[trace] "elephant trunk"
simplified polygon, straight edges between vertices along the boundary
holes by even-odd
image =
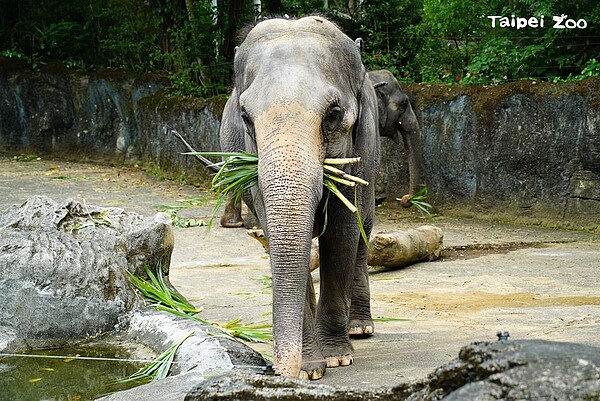
[[[319,127],[314,116],[306,113],[290,113],[289,109],[278,114],[276,118],[257,119],[256,133],[259,161],[258,167],[259,177],[259,189],[264,209],[261,216],[269,244],[273,287],[273,316],[274,362],[276,372],[285,376],[298,377],[301,371],[303,319],[309,270],[311,243],[315,212],[322,196],[323,188],[322,174],[323,147],[320,141]],[[313,124],[306,122],[314,120]]]
[[[402,136],[408,157],[409,177],[409,193],[403,196],[401,203],[403,207],[410,207],[409,199],[419,191],[421,185],[423,184],[422,179],[423,164],[422,151],[421,130],[417,119],[410,105],[404,115],[408,117],[402,120],[399,130]]]

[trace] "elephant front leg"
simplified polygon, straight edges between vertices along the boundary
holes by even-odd
[[[327,367],[346,366],[352,364],[354,351],[349,339],[349,322],[350,304],[359,236],[356,224],[349,223],[341,224],[330,224],[320,239],[320,266],[321,284],[317,315],[317,328],[324,356],[327,361]]]
[[[368,249],[366,245],[361,240],[359,247],[352,292],[350,312],[349,335],[354,338],[363,338],[371,336],[374,332],[374,325],[371,313],[370,302],[370,290],[369,286],[367,261]]]
[[[301,377],[308,380],[316,380],[322,378],[325,373],[326,367],[326,362],[323,356],[315,325],[315,315],[316,311],[315,294],[314,286],[311,275],[309,273],[307,287],[307,297],[304,309],[303,334],[303,345],[302,358]]]

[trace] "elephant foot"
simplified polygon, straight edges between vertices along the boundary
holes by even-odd
[[[332,368],[342,366],[348,366],[352,364],[353,362],[353,356],[349,354],[348,354],[337,357],[328,357],[326,358],[327,362],[327,366],[328,368]]]
[[[310,356],[304,356],[299,377],[299,378],[307,380],[316,380],[320,379],[324,376],[327,366],[324,358],[320,355],[315,354]]]
[[[324,347],[323,352],[328,368],[333,368],[341,366],[350,366],[353,362],[353,348],[348,338],[341,343],[340,342],[337,346],[332,344]]]
[[[349,336],[353,338],[364,338],[372,336],[374,332],[374,325],[372,320],[352,319],[349,326]]]
[[[299,378],[305,380],[318,380],[322,378],[324,376],[326,368],[324,366],[319,368],[311,369],[309,368],[305,369],[304,366],[300,372],[299,377]]]
[[[220,221],[221,226],[227,228],[238,228],[244,226],[244,222],[240,215],[230,215],[224,214],[226,215],[223,215]]]

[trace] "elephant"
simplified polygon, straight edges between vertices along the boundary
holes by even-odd
[[[354,361],[350,333],[370,335],[373,331],[367,270],[367,246],[362,239],[357,218],[334,196],[328,196],[323,184],[323,162],[325,158],[361,157],[360,162],[341,167],[350,174],[374,183],[379,160],[378,111],[375,91],[362,64],[359,41],[353,41],[324,17],[312,16],[295,20],[271,19],[260,22],[249,31],[234,55],[234,88],[224,108],[220,131],[222,150],[231,151],[243,149],[258,156],[258,183],[246,198],[264,230],[269,245],[273,295],[273,361],[275,372],[283,376],[320,379],[327,368],[348,365]],[[375,198],[373,185],[339,189],[350,199],[356,199],[364,233],[370,234],[374,220]],[[308,267],[312,238],[318,235],[321,267],[320,296],[317,303]]]
[[[399,143],[399,136],[402,136],[408,159],[409,173],[409,193],[402,197],[401,201],[402,207],[410,207],[409,198],[418,192],[422,183],[421,179],[423,168],[422,156],[421,133],[419,124],[408,97],[403,91],[394,75],[387,70],[368,71],[368,76],[376,91],[378,103],[379,119],[379,132],[381,136],[392,138],[395,143]]]
[[[401,205],[406,208],[412,206],[408,201],[420,188],[423,170],[421,136],[421,131],[418,120],[415,114],[408,97],[403,91],[397,80],[389,70],[375,70],[367,73],[377,95],[379,122],[379,135],[390,138],[398,145],[401,135],[408,159],[409,173],[409,192],[401,198]],[[240,227],[245,225],[250,228],[255,224],[254,216],[250,212],[245,223],[242,217],[241,202],[230,200],[226,205],[220,222],[223,227]],[[240,138],[225,137],[221,136],[221,147],[230,151],[237,151],[244,148]]]

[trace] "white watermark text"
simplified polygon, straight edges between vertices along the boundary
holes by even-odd
[[[524,17],[517,17],[514,15],[509,16],[487,16],[487,18],[491,20],[491,28],[510,28],[520,30],[518,29],[530,28],[537,29],[546,27],[546,20],[544,15],[537,17],[532,16],[528,18]],[[570,18],[565,14],[558,16],[552,16],[552,21],[548,20],[548,25],[555,29],[586,29],[588,25],[587,21],[582,18],[577,20]]]

